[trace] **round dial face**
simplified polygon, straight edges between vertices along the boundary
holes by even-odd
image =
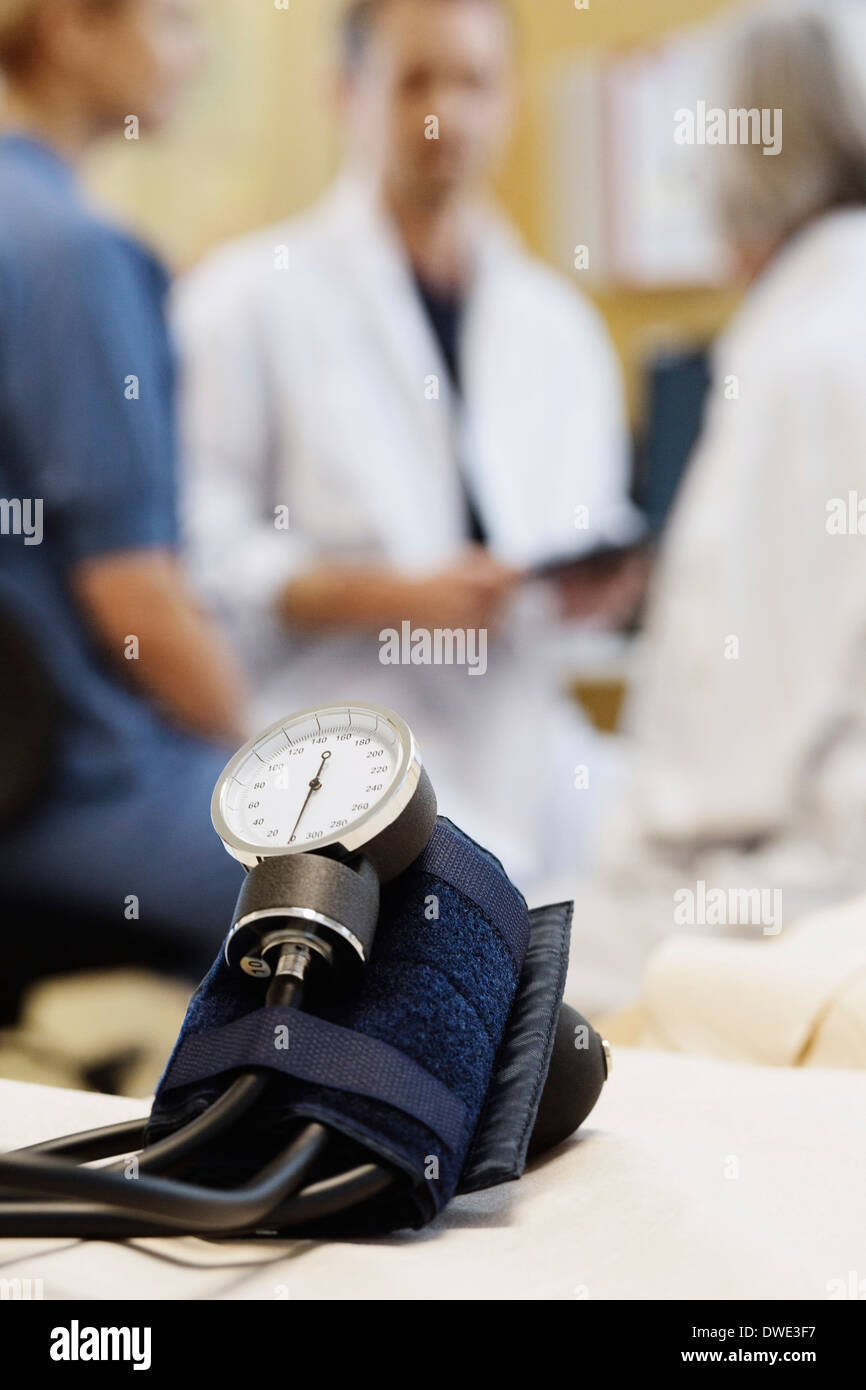
[[[213,815],[215,827],[230,848],[254,851],[256,856],[306,851],[343,840],[347,833],[369,821],[372,825],[386,809],[413,756],[412,735],[398,717],[372,707],[340,705],[305,712],[280,721],[239,752],[225,770],[214,794]]]

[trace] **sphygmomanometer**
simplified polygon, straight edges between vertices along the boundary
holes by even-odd
[[[47,1141],[0,1158],[0,1235],[111,1237],[189,1234],[209,1236],[375,1234],[431,1222],[453,1196],[518,1179],[530,1157],[561,1142],[578,1128],[593,1108],[609,1071],[609,1048],[590,1025],[562,1001],[569,946],[571,904],[530,911],[495,857],[438,814],[435,796],[411,731],[397,715],[372,705],[341,704],[307,710],[274,724],[232,758],[215,788],[211,818],[226,848],[247,870],[227,937],[216,961],[192,998],[177,1042],[159,1085],[149,1119]]]

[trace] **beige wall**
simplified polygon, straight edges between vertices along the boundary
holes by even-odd
[[[542,221],[548,206],[540,183],[544,163],[538,159],[545,140],[548,118],[547,95],[550,71],[570,55],[589,50],[596,52],[654,42],[660,35],[741,7],[743,0],[589,0],[589,10],[577,11],[572,0],[515,0],[522,19],[525,54],[525,89],[523,118],[502,190],[505,202],[536,248],[548,244]],[[640,365],[646,343],[662,330],[703,339],[715,334],[733,309],[736,297],[729,293],[705,291],[647,292],[626,291],[596,295],[624,363],[633,417],[640,419]]]
[[[302,207],[322,189],[336,166],[336,139],[329,113],[329,59],[332,19],[342,0],[290,0],[290,10],[277,10],[271,0],[207,0],[214,40],[211,66],[181,124],[170,137],[134,144],[124,141],[100,154],[94,169],[95,186],[181,268],[217,242]],[[521,124],[499,189],[504,203],[534,248],[545,244],[544,146],[547,118],[546,102],[551,72],[570,54],[649,42],[665,31],[732,8],[737,0],[590,0],[589,11],[575,9],[573,0],[516,0],[523,36],[524,97]],[[607,293],[599,299],[627,368],[633,405],[639,409],[636,368],[646,337],[659,327],[703,335],[715,331],[732,307],[731,295],[709,292],[643,293]]]

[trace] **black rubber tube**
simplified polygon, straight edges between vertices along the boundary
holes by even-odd
[[[178,1228],[155,1219],[141,1218],[102,1206],[72,1203],[53,1203],[39,1204],[3,1202],[0,1206],[0,1238],[27,1238],[130,1239],[150,1237],[174,1237],[201,1233]],[[246,1229],[212,1230],[205,1233],[211,1239],[240,1237],[258,1234],[265,1228],[270,1232],[277,1230],[288,1238],[296,1231],[321,1218],[337,1215],[358,1205],[385,1190],[394,1181],[387,1171],[372,1163],[312,1186]]]
[[[131,1178],[86,1167],[72,1167],[61,1160],[36,1156],[6,1156],[0,1159],[0,1188],[74,1199],[88,1199],[144,1217],[152,1217],[174,1228],[196,1233],[245,1228],[263,1219],[286,1197],[298,1189],[327,1142],[329,1131],[317,1123],[308,1125],[255,1179],[230,1192],[148,1176]]]
[[[245,1073],[235,1079],[222,1095],[206,1110],[183,1127],[138,1153],[144,1141],[146,1118],[48,1140],[12,1152],[19,1154],[78,1160],[79,1164],[136,1152],[140,1171],[160,1172],[221,1135],[241,1118],[264,1093],[270,1079],[264,1071]],[[101,1171],[117,1171],[124,1166],[121,1162]]]
[[[366,1164],[322,1182],[301,1192],[269,1216],[267,1225],[275,1230],[295,1229],[322,1218],[337,1215],[379,1194],[394,1184],[394,1179],[391,1173],[377,1164]]]
[[[47,1157],[76,1158],[82,1163],[133,1152],[143,1145],[147,1119],[142,1119],[121,1123],[92,1130],[79,1132],[44,1141],[13,1151],[18,1154],[40,1154]]]

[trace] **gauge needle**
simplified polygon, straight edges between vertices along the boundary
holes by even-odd
[[[321,775],[326,763],[331,757],[330,751],[327,751],[322,754],[322,759],[318,770],[314,778],[310,780],[308,792],[291,833],[290,838],[290,843],[295,837],[298,827],[313,793],[320,790],[322,785],[320,779]]]

